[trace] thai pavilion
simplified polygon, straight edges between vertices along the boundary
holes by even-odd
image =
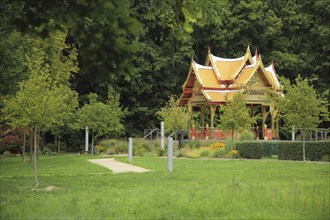
[[[242,57],[231,59],[214,56],[208,49],[207,61],[205,65],[201,65],[192,60],[186,80],[182,87],[182,93],[178,101],[179,105],[188,107],[188,111],[192,115],[193,109],[199,108],[200,113],[201,125],[201,129],[195,128],[189,121],[189,126],[191,127],[190,138],[194,139],[201,138],[212,138],[221,139],[228,135],[219,128],[214,128],[215,114],[217,107],[224,104],[233,97],[235,93],[242,92],[245,94],[246,105],[250,110],[252,116],[257,109],[262,114],[262,123],[259,127],[261,131],[262,138],[269,139],[277,139],[278,135],[278,115],[272,104],[266,91],[270,90],[282,94],[281,90],[281,86],[277,77],[273,62],[269,67],[264,67],[261,57],[256,50],[254,57],[252,57],[249,46]],[[210,122],[210,128],[207,124],[205,128],[205,117],[207,108],[209,108]],[[266,121],[270,116],[270,128],[267,128]]]

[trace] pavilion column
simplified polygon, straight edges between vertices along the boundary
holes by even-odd
[[[214,119],[215,113],[217,106],[215,105],[211,105],[210,108],[210,112],[211,118],[210,122],[211,136],[210,134],[211,140],[214,136],[214,130],[215,132],[214,124]]]
[[[250,111],[249,113],[250,113],[250,117],[254,117],[254,107],[253,104],[251,104],[249,109]],[[251,124],[251,128],[254,128],[254,125],[256,125],[253,123]],[[253,130],[251,129],[251,130]]]
[[[250,117],[254,117],[254,108],[253,104],[251,104],[249,110],[250,110],[249,114],[250,112]]]
[[[279,118],[277,118],[276,121],[276,134],[277,132],[276,137],[278,141],[279,139]]]
[[[266,107],[268,107],[263,105],[261,106],[262,114],[262,134],[264,139],[265,137],[265,131],[266,125],[265,127],[266,123],[265,124],[266,120],[266,119],[269,113],[269,112],[266,111]]]
[[[206,108],[204,105],[202,108],[201,106],[200,117],[201,123],[201,127],[204,128],[205,126],[205,120]]]
[[[191,120],[192,122],[192,111],[193,113],[192,105],[190,104],[188,104],[188,109],[187,107],[189,116],[188,126],[189,132],[188,131],[189,137],[190,138],[191,138],[190,135],[190,131],[192,127]]]
[[[271,113],[270,111],[271,119],[271,129],[272,131],[271,130],[272,134],[272,140],[275,136],[275,122],[276,112],[272,111]]]

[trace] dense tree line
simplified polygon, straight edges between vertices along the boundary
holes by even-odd
[[[292,80],[300,74],[303,78],[320,79],[312,81],[318,93],[322,93],[327,90],[330,84],[329,70],[330,60],[330,26],[328,20],[330,16],[329,0],[308,0],[304,1],[292,0],[236,0],[232,1],[220,0],[164,0],[160,1],[148,0],[88,0],[48,1],[26,0],[18,1],[1,0],[0,7],[0,74],[1,109],[3,105],[3,100],[14,96],[19,89],[18,83],[29,78],[30,72],[26,65],[26,54],[30,54],[37,38],[54,44],[54,34],[60,31],[66,33],[65,43],[62,47],[61,58],[72,56],[72,50],[77,52],[76,69],[66,69],[71,73],[68,81],[72,90],[77,92],[80,106],[86,105],[90,93],[98,94],[99,101],[107,103],[109,86],[119,94],[121,106],[126,109],[123,119],[126,135],[142,135],[143,129],[158,126],[159,120],[156,113],[167,102],[169,95],[179,95],[188,70],[192,56],[198,63],[204,63],[208,46],[213,54],[224,57],[238,57],[243,55],[249,44],[253,52],[256,48],[261,54],[267,66],[273,59],[278,74]],[[51,46],[45,52],[52,54]]]

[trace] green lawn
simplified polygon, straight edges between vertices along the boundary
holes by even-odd
[[[251,161],[241,160],[174,159],[174,171],[170,173],[166,171],[166,158],[142,157],[134,158],[134,164],[153,170],[155,172],[115,174],[105,168],[88,162],[89,156],[65,155],[67,156],[42,157],[39,161],[40,189],[50,186],[58,187],[50,192],[42,190],[32,192],[33,182],[33,170],[28,164],[22,165],[19,158],[1,158],[1,173],[0,177],[1,185],[1,200],[0,219],[112,219],[116,218],[125,219],[205,219],[209,218],[218,219],[330,219],[330,163],[323,164],[270,160]],[[127,161],[125,157],[117,160]]]

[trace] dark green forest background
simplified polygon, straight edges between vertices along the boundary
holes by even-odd
[[[18,89],[17,83],[25,79],[23,62],[25,50],[29,50],[28,43],[23,46],[24,39],[13,39],[13,32],[21,33],[23,37],[27,36],[47,38],[55,30],[68,30],[67,43],[74,45],[78,52],[78,60],[79,72],[71,79],[72,89],[78,92],[80,105],[84,104],[87,95],[91,92],[97,93],[104,102],[107,97],[107,89],[110,84],[120,95],[120,104],[128,111],[124,119],[126,135],[142,135],[145,128],[158,127],[159,121],[155,113],[167,102],[169,95],[180,95],[182,85],[186,78],[192,57],[199,63],[204,64],[209,46],[215,56],[234,58],[243,56],[249,44],[252,52],[257,49],[261,54],[266,67],[273,61],[278,75],[294,80],[299,74],[304,78],[314,79],[314,87],[320,94],[329,88],[330,42],[330,0],[227,0],[101,0],[81,0],[47,1],[31,0],[15,1],[0,0],[0,85],[1,99],[14,95]]]

